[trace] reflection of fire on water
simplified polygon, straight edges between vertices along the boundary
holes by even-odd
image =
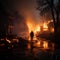
[[[50,42],[50,43],[47,41],[39,40],[41,41],[37,40],[37,42],[34,42],[33,46],[43,50],[51,49],[50,50],[54,51],[55,44]],[[29,43],[28,44],[27,48],[28,47],[29,50],[31,47]],[[49,45],[50,45],[50,46],[49,47]]]

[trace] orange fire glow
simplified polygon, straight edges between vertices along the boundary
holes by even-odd
[[[38,24],[37,22],[37,24],[33,21],[29,19],[28,19],[26,23],[27,23],[29,34],[32,30],[34,32],[34,36],[33,40],[37,40],[36,37],[37,32],[41,32],[41,26],[40,28],[41,24]],[[48,31],[48,27],[46,22],[42,24],[43,30],[44,31]],[[29,39],[30,41],[30,36]]]
[[[27,24],[29,30],[29,34],[31,31],[35,31],[34,32],[35,35],[36,33],[41,31],[40,24],[35,24],[33,21],[29,20],[28,19]],[[48,28],[47,23],[43,23],[43,31],[48,31]]]
[[[48,42],[44,41],[43,44],[44,49],[48,49]]]
[[[54,28],[53,29],[52,27],[51,32],[54,32]]]
[[[9,44],[10,43],[12,42],[10,40],[6,38],[6,40]]]
[[[40,31],[40,25],[38,24],[34,24],[34,22],[32,21],[27,21],[27,25],[29,30],[29,34],[31,31],[34,31],[35,34],[37,32]]]
[[[33,21],[29,20],[27,20],[27,24],[29,32],[29,34],[32,30],[34,32],[34,36],[33,40],[36,40],[36,33],[39,32],[40,32],[40,25],[39,24],[35,24]],[[30,41],[30,36],[29,39]]]
[[[40,24],[34,24],[36,23],[30,20],[27,20],[27,24],[29,32],[29,34],[32,30],[34,33],[34,34],[38,33],[36,32],[41,32],[41,29]],[[41,47],[39,48],[46,50],[44,49],[49,49],[49,42],[47,41],[39,40],[35,37],[37,36],[35,35],[34,36],[33,41],[37,41],[38,42],[34,42],[34,46],[39,47]],[[48,28],[47,23],[43,23],[42,25],[43,29],[42,27],[43,31],[48,31]],[[28,48],[31,48],[30,44],[29,43]],[[30,36],[29,39],[30,41]],[[53,30],[52,29],[52,31],[53,31]]]
[[[44,23],[43,25],[44,31],[47,31],[48,29],[47,23]]]

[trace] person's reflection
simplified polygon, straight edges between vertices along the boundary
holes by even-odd
[[[33,53],[33,44],[34,32],[32,30],[30,34],[31,41],[30,45],[31,43],[31,53]]]

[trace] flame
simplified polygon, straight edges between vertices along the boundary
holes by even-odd
[[[27,24],[29,32],[29,34],[32,30],[34,32],[34,36],[33,40],[37,40],[36,36],[37,32],[40,32],[40,26],[41,25],[37,24],[31,20],[27,20]],[[28,39],[30,40],[30,36]]]
[[[47,23],[44,23],[43,26],[44,29],[42,30],[47,31],[48,29]]]
[[[29,21],[28,19],[27,24],[29,31],[29,33],[32,31],[35,33],[39,31],[40,31],[40,25],[38,24],[34,24],[34,22],[33,21]]]
[[[44,49],[48,49],[48,42],[46,41],[44,41],[43,44]]]
[[[37,47],[40,47],[41,42],[38,40],[37,43]]]

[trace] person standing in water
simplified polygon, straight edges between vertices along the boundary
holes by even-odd
[[[30,36],[31,40],[30,45],[31,43],[31,53],[33,53],[33,43],[34,33],[35,32],[31,31]]]

